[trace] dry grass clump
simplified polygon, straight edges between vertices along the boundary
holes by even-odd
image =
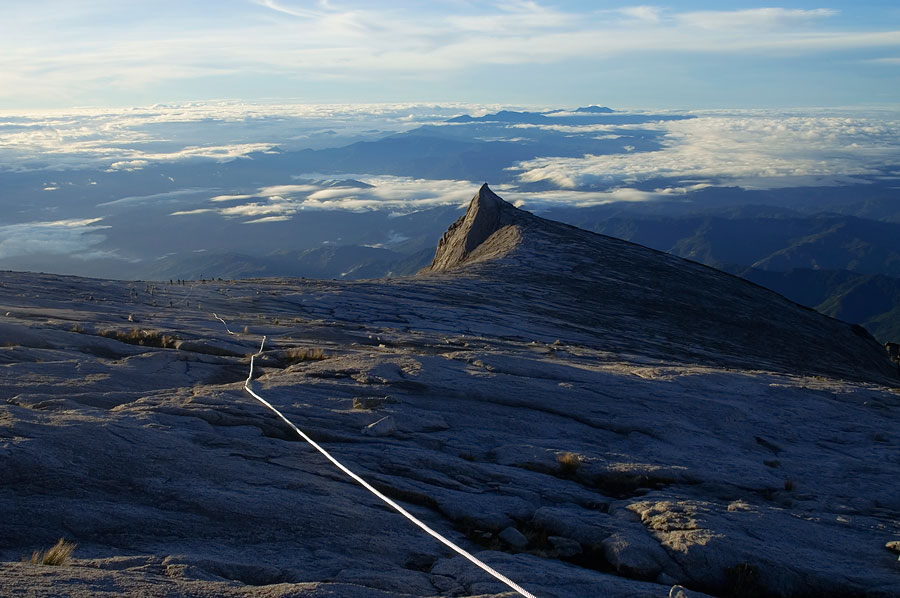
[[[328,358],[329,356],[321,348],[291,348],[284,351],[282,361],[289,364],[299,363],[309,361],[320,361]]]
[[[77,545],[67,541],[61,537],[54,546],[45,551],[34,551],[29,561],[33,565],[59,566],[64,564],[69,560]]]
[[[143,346],[163,348],[174,348],[178,339],[174,335],[166,334],[156,330],[135,328],[126,331],[113,329],[100,331],[98,335],[129,344]]]
[[[573,476],[583,462],[583,457],[577,453],[569,452],[562,452],[557,454],[557,460],[560,469],[560,473],[566,476]]]

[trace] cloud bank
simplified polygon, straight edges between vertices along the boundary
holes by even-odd
[[[844,116],[781,116],[744,114],[732,116],[705,115],[695,119],[660,122],[656,126],[665,132],[664,150],[572,158],[545,157],[518,163],[513,169],[520,171],[519,180],[524,183],[547,182],[564,189],[630,184],[661,178],[754,188],[762,188],[844,184],[851,177],[878,176],[900,162],[900,121]]]
[[[158,105],[143,108],[0,112],[0,170],[24,171],[46,169],[100,168],[111,172],[140,170],[151,164],[191,160],[231,161],[255,152],[268,151],[277,146],[283,149],[315,148],[339,146],[358,139],[407,130],[423,124],[439,122],[463,112],[478,113],[500,109],[497,105],[447,103],[443,105],[406,103],[386,104],[258,104],[222,101]]]
[[[226,218],[241,219],[246,223],[259,223],[285,220],[301,212],[309,210],[343,210],[359,212],[377,210],[404,213],[434,207],[452,205],[462,206],[471,198],[478,186],[471,181],[420,179],[407,177],[362,175],[354,174],[353,178],[369,185],[365,187],[328,180],[312,181],[308,183],[259,187],[253,194],[210,196],[206,205],[197,208],[172,212],[171,216],[186,216],[214,213]],[[237,202],[232,205],[222,204]]]
[[[237,220],[245,224],[257,224],[286,221],[305,211],[317,210],[362,212],[369,211],[386,211],[399,215],[430,208],[450,206],[465,208],[481,184],[472,181],[421,179],[392,176],[375,176],[355,174],[348,175],[371,186],[365,187],[347,185],[326,179],[301,185],[285,185],[262,187],[252,194],[210,197],[202,207],[175,211],[169,214],[174,217],[187,217],[214,214],[224,218]],[[700,187],[664,188],[649,191],[620,187],[599,191],[559,190],[539,191],[524,191],[516,185],[500,184],[492,187],[507,200],[527,209],[537,209],[562,206],[587,207],[619,202],[640,202],[657,200],[686,193]],[[225,202],[240,202],[233,205],[221,205]]]
[[[101,217],[91,219],[72,219],[55,221],[22,223],[11,225],[0,226],[0,259],[37,254],[72,255],[86,257],[95,257],[99,255],[95,253],[89,255],[84,253],[105,240],[105,236],[97,232],[110,227],[99,224]]]

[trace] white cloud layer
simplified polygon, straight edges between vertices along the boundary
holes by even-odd
[[[215,213],[227,218],[243,218],[245,223],[258,223],[285,220],[303,211],[312,210],[338,210],[361,211],[381,210],[402,213],[433,207],[449,205],[464,205],[472,196],[478,185],[470,181],[417,179],[407,177],[360,175],[349,175],[371,186],[363,187],[344,185],[327,180],[309,184],[278,185],[262,187],[252,194],[210,197],[205,207],[173,212],[171,216],[189,216],[198,214]],[[216,205],[226,202],[245,202],[226,206]]]
[[[230,201],[253,199],[236,205],[224,206],[215,205],[220,199],[212,196],[204,207],[172,212],[171,216],[176,217],[215,214],[228,219],[237,219],[246,224],[256,224],[289,220],[304,211],[321,210],[366,212],[377,210],[400,214],[442,206],[465,207],[481,185],[473,181],[420,179],[392,176],[376,176],[352,174],[353,178],[371,185],[367,187],[342,186],[326,179],[307,185],[291,185],[263,187],[252,195],[232,196]],[[513,184],[500,184],[492,187],[507,200],[527,209],[538,209],[559,206],[587,207],[619,202],[640,202],[657,200],[686,193],[702,186],[657,189],[650,191],[621,187],[600,191],[556,190],[535,192],[523,191]]]
[[[197,159],[225,162],[277,146],[285,149],[338,146],[361,135],[372,135],[382,131],[403,131],[423,124],[441,121],[464,112],[475,113],[499,109],[498,105],[449,104],[444,105],[404,103],[392,104],[258,104],[222,101],[159,105],[143,108],[0,112],[0,170],[24,171],[37,169],[102,168],[109,171],[132,171],[144,168],[151,164]]]
[[[0,259],[36,254],[84,255],[92,247],[104,241],[105,236],[97,232],[110,227],[99,224],[100,218],[91,219],[72,219],[55,221],[22,223],[10,225],[0,226]]]
[[[850,177],[878,175],[891,166],[900,163],[900,121],[846,116],[783,116],[742,114],[734,116],[709,115],[687,120],[660,122],[656,126],[665,132],[664,150],[595,156],[590,155],[579,158],[544,157],[519,163],[514,169],[521,171],[519,178],[524,183],[546,181],[566,190],[597,185],[608,186],[664,178],[757,188],[842,184]]]

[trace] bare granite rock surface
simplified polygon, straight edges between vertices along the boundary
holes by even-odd
[[[252,355],[267,336],[253,388],[341,461],[432,526],[541,598],[706,596],[731,597],[900,597],[900,566],[893,548],[900,539],[900,382],[885,352],[865,331],[806,310],[769,291],[717,271],[635,245],[550,222],[515,209],[483,187],[464,218],[447,233],[430,270],[414,278],[352,282],[283,280],[199,281],[182,285],[94,280],[29,273],[0,273],[0,595],[305,597],[512,596],[510,590],[409,523],[331,465],[242,389]],[[72,560],[60,568],[19,562],[62,537],[79,544]]]

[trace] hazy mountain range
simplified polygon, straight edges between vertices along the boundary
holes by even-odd
[[[177,279],[285,276],[360,278],[408,274],[423,266],[447,222],[458,215],[469,191],[487,180],[518,205],[553,218],[746,275],[802,303],[865,324],[883,341],[895,337],[898,328],[892,296],[900,270],[895,241],[900,220],[896,185],[900,152],[890,121],[867,115],[812,115],[640,113],[590,106],[569,110],[497,110],[455,115],[447,108],[398,108],[396,112],[322,117],[241,117],[232,113],[218,121],[208,108],[194,121],[189,110],[91,117],[93,137],[81,138],[78,116],[63,120],[18,117],[0,128],[0,149],[6,148],[6,169],[0,169],[0,268],[132,279]],[[59,131],[57,146],[42,131]],[[2,145],[6,134],[19,145]]]

